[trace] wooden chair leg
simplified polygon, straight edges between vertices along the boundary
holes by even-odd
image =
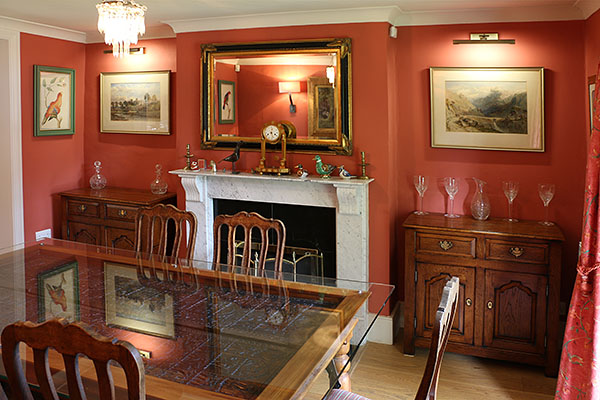
[[[334,384],[337,380],[340,386],[340,389],[350,392],[351,390],[351,382],[349,373],[350,365],[348,353],[350,349],[350,340],[352,336],[352,331],[345,340],[339,349],[331,362],[326,369],[330,380],[330,386]]]

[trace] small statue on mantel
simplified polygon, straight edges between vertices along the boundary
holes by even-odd
[[[329,179],[331,174],[337,167],[331,164],[327,164],[322,162],[321,158],[318,154],[312,159],[316,161],[316,170],[319,175],[321,175],[321,178],[325,179]]]
[[[236,145],[235,149],[234,149],[233,153],[221,160],[222,161],[227,161],[232,163],[232,169],[231,173],[233,174],[237,174],[241,171],[236,171],[235,168],[235,162],[239,160],[240,156],[240,150],[243,142],[239,141]]]
[[[304,169],[302,164],[298,164],[294,167],[297,169],[296,172],[300,179],[306,179],[306,178],[309,174],[308,170]]]
[[[350,174],[344,167],[344,165],[342,165],[338,167],[339,172],[339,176],[344,179],[349,179],[357,177],[355,176]]]

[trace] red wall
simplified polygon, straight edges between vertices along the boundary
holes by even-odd
[[[595,76],[596,77],[600,61],[600,11],[598,11],[585,21],[585,76],[580,78],[585,81],[587,88],[588,77]],[[590,126],[590,120],[589,116],[586,120],[586,126],[589,132]],[[589,107],[588,97],[586,94],[586,107]]]
[[[216,134],[219,135],[223,134],[230,135],[239,135],[239,121],[241,120],[240,115],[239,101],[238,97],[240,90],[238,79],[239,74],[234,71],[234,66],[229,64],[216,63],[215,78],[213,84],[214,85],[213,89],[215,106],[216,108],[220,107],[219,93],[218,88],[218,80],[224,80],[233,82],[235,86],[235,93],[233,97],[234,101],[234,110],[235,120],[233,124],[220,124],[218,121],[219,110],[215,109],[212,113],[213,122]]]
[[[492,217],[507,217],[507,202],[502,191],[502,180],[515,180],[520,182],[520,191],[515,201],[517,218],[539,220],[543,218],[543,207],[537,193],[537,184],[541,182],[556,183],[556,194],[550,205],[550,218],[561,227],[567,239],[564,247],[562,299],[569,299],[574,278],[582,213],[587,132],[585,121],[587,117],[584,57],[584,21],[565,22],[521,23],[411,27],[403,27],[398,30],[398,45],[402,50],[398,53],[399,77],[398,88],[402,88],[399,103],[401,125],[398,151],[412,159],[411,166],[400,171],[398,183],[410,196],[404,195],[400,201],[400,215],[405,215],[416,207],[416,192],[412,184],[413,174],[422,174],[431,176],[430,187],[425,195],[424,208],[429,211],[444,212],[447,196],[439,179],[445,176],[461,177],[460,189],[455,206],[461,214],[470,215],[470,203],[474,190],[473,175],[488,182],[486,189],[491,201]],[[430,148],[429,66],[545,67],[545,127],[546,151],[542,153],[446,149]],[[516,45],[452,45],[452,39],[468,37],[469,32],[500,32],[500,37],[516,39]]]
[[[52,228],[53,237],[60,237],[60,199],[56,194],[61,191],[72,189],[83,185],[84,135],[85,120],[84,115],[85,69],[86,64],[85,45],[62,40],[48,38],[22,33],[20,37],[21,47],[21,89],[22,123],[23,186],[25,241],[35,241],[35,232],[47,228]],[[33,112],[34,102],[33,98],[34,88],[34,65],[41,65],[75,69],[75,135],[33,137],[34,119]]]

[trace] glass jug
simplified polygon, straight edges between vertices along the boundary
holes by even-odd
[[[484,192],[484,187],[486,182],[477,178],[473,178],[476,184],[476,190],[471,203],[471,211],[474,218],[478,220],[485,220],[489,217],[491,210],[490,204],[488,196]]]

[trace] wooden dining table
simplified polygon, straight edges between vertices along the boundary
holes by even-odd
[[[144,359],[147,399],[182,399],[299,399],[304,397],[317,376],[326,369],[330,374],[330,388],[339,381],[344,387],[350,383],[346,372],[353,353],[347,354],[356,321],[355,313],[366,304],[375,319],[389,298],[394,286],[253,270],[241,271],[236,267],[200,261],[161,259],[151,255],[54,239],[48,239],[5,250],[0,257],[0,329],[17,320],[39,322],[58,317],[84,323],[102,335],[128,341],[137,348]],[[63,365],[59,354],[50,351],[49,358],[57,391],[67,392]],[[93,363],[81,357],[80,367],[86,392],[95,393],[95,374]],[[36,386],[32,352],[22,345],[21,357],[28,381]],[[114,365],[113,372],[118,399],[125,395],[126,384],[122,370]],[[352,341],[361,344],[368,330]],[[6,376],[0,367],[0,378]]]

